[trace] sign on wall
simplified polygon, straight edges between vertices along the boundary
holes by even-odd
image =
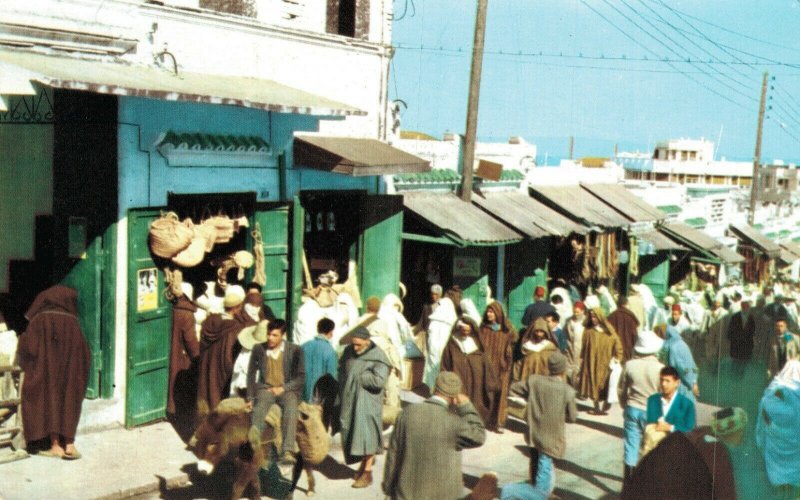
[[[137,271],[137,312],[144,312],[158,309],[158,285],[157,268],[146,268]]]
[[[481,270],[481,259],[478,257],[455,256],[453,259],[453,277],[478,277],[482,275]]]

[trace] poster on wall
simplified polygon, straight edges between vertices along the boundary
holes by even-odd
[[[158,289],[157,268],[145,268],[137,271],[137,312],[144,312],[154,310],[158,308]]]
[[[481,259],[478,257],[471,257],[457,256],[453,258],[453,277],[478,277],[482,275],[481,270]]]

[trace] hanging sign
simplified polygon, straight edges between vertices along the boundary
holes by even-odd
[[[158,308],[158,281],[157,268],[146,268],[137,271],[137,312],[144,312],[154,310]]]
[[[473,257],[455,256],[453,259],[453,277],[478,277],[482,275],[481,270],[481,259],[478,257]]]

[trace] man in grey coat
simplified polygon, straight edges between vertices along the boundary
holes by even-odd
[[[567,365],[567,358],[559,352],[554,352],[548,359],[549,376],[532,374],[527,380],[518,381],[510,386],[510,394],[525,398],[527,402],[526,417],[531,447],[531,483],[513,484],[503,487],[501,499],[512,498],[548,498],[555,488],[555,473],[552,458],[563,458],[566,450],[565,421],[573,423],[577,420],[577,412],[575,400],[575,390],[566,383],[565,376]]]
[[[382,453],[383,448],[382,435],[382,414],[384,395],[384,389],[391,365],[384,352],[370,340],[370,333],[364,326],[359,326],[352,333],[351,345],[346,347],[340,360],[339,370],[340,392],[339,419],[343,450],[346,463],[352,464],[360,461],[360,466],[354,478],[353,488],[365,488],[372,484],[372,471],[375,455]]]
[[[462,382],[456,373],[450,372],[441,372],[435,382],[434,395],[424,402],[411,405],[403,410],[395,424],[387,455],[382,486],[384,493],[392,499],[428,500],[453,499],[462,497],[461,449],[482,446],[486,437],[486,431],[481,419],[473,405],[462,391]]]

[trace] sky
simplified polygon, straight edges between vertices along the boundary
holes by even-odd
[[[762,160],[800,161],[800,36],[800,0],[489,0],[478,124],[479,141],[502,142],[515,135],[537,145],[539,156],[567,157],[569,136],[575,136],[575,156],[612,156],[615,143],[621,151],[651,151],[656,141],[685,137],[709,139],[717,143],[717,159],[753,160],[763,72],[769,72],[768,108],[763,133]],[[391,66],[389,100],[401,99],[406,105],[401,114],[402,128],[441,137],[444,132],[464,133],[476,0],[394,0],[393,41],[396,50]]]

